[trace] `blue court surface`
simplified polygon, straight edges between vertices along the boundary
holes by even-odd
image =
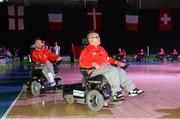
[[[0,72],[0,118],[2,118],[2,117],[8,109],[19,94],[21,92],[23,83],[29,78],[29,66],[21,66],[21,65],[4,72]]]

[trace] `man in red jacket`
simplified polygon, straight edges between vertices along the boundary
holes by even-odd
[[[53,66],[51,62],[52,61],[58,61],[62,59],[58,56],[51,53],[48,49],[44,49],[42,48],[43,46],[42,40],[40,39],[36,39],[35,42],[35,48],[33,52],[32,53],[32,58],[33,62],[38,63],[40,63],[43,68],[42,71],[44,75],[50,83],[52,87],[53,86],[56,84],[54,80],[55,75],[54,72]]]
[[[100,46],[100,38],[99,34],[93,31],[94,32],[90,32],[87,36],[88,42],[89,40],[89,45],[83,50],[80,56],[80,67],[85,68],[95,67],[95,70],[90,73],[92,73],[91,76],[93,76],[100,75],[100,74],[104,75],[111,86],[112,94],[114,97],[112,98],[120,98],[124,96],[122,92],[123,88],[122,90],[121,86],[126,87],[129,93],[129,96],[136,96],[144,92],[143,90],[140,90],[135,87],[131,80],[129,80],[124,69],[120,68],[121,67],[125,66],[125,64],[117,61],[108,56],[108,54],[104,48]],[[120,67],[115,67],[110,64],[118,65]]]

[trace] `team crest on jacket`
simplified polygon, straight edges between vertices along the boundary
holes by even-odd
[[[92,55],[96,55],[96,52],[92,52]]]

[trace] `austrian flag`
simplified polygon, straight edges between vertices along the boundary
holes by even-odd
[[[138,25],[139,17],[137,13],[138,12],[132,11],[128,11],[126,14],[125,18],[126,20],[126,30],[129,31],[138,31]]]
[[[51,7],[50,6],[48,15],[49,25],[48,23],[49,27],[49,30],[52,31],[58,31],[63,29],[63,21],[62,23],[63,20],[62,7]]]
[[[171,31],[172,29],[172,15],[170,10],[160,10],[160,30],[163,31]]]
[[[13,6],[8,6],[8,10],[9,22],[9,30],[24,30],[24,17],[23,19],[24,15],[24,7],[23,6],[19,6],[11,5]]]

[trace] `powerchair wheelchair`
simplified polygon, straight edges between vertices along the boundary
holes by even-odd
[[[162,54],[157,54],[156,57],[156,61],[160,63],[165,63],[163,62],[167,61],[167,58],[165,54],[161,55]]]
[[[141,55],[139,54],[135,56],[136,62],[143,63],[143,62],[146,63],[145,56],[146,55]]]
[[[36,97],[40,95],[41,94],[45,93],[46,91],[53,90],[59,90],[63,87],[60,84],[61,79],[62,78],[58,77],[54,79],[56,83],[56,85],[55,86],[51,86],[47,79],[42,72],[42,68],[44,68],[40,65],[42,64],[31,64],[30,75],[30,79],[23,85],[23,89],[25,92],[30,91],[33,96]],[[57,62],[53,65],[57,65],[61,62]]]
[[[128,61],[127,57],[123,55],[124,56],[120,56],[118,53],[117,55],[115,55],[114,59],[115,59],[119,61],[124,63],[128,62]]]
[[[82,104],[86,104],[90,110],[95,112],[100,111],[103,107],[104,106],[108,106],[108,104],[113,104],[118,105],[122,103],[123,99],[119,99],[115,101],[113,99],[111,95],[111,86],[103,75],[99,75],[92,77],[89,76],[92,74],[88,74],[88,70],[92,70],[92,68],[88,69],[82,68],[80,68],[80,70],[82,74],[82,82],[77,84],[65,85],[63,87],[63,96],[67,103],[72,104],[75,102],[78,103]]]

